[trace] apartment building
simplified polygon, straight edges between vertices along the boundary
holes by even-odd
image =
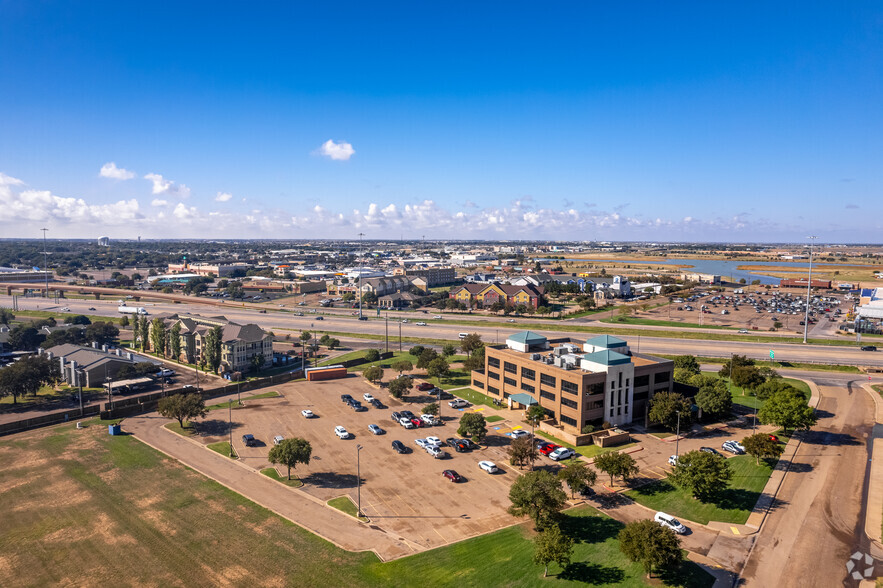
[[[530,284],[518,286],[495,282],[490,284],[474,283],[468,283],[450,290],[449,296],[471,308],[487,308],[498,302],[508,306],[517,306],[523,304],[536,309],[543,303],[544,287]]]
[[[507,337],[505,345],[485,346],[485,368],[471,373],[471,385],[475,390],[504,401],[517,394],[527,394],[567,431],[577,435],[585,425],[600,425],[605,422],[620,426],[636,421],[643,424],[649,408],[649,401],[655,393],[673,390],[673,361],[631,351],[626,341],[608,335],[598,336],[583,342],[568,338],[550,340],[530,331],[523,331]]]
[[[452,267],[401,267],[393,269],[393,274],[397,276],[406,276],[412,279],[421,278],[423,283],[428,288],[453,283],[456,279],[456,270]]]

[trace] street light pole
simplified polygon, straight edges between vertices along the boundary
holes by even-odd
[[[359,232],[359,259],[357,260],[358,272],[358,285],[359,307],[359,319],[361,320],[363,315],[362,314],[362,270],[361,264],[362,252],[362,238],[364,233]]]
[[[232,433],[232,398],[228,400],[228,427],[229,435],[230,455],[231,459],[233,456]]]
[[[362,446],[357,444],[356,449],[357,447],[357,516],[362,518],[361,503],[361,497],[360,488],[361,484],[360,469],[360,453]]]
[[[43,232],[44,252],[44,268],[43,268],[45,276],[45,296],[48,300],[49,296],[49,287],[48,264],[48,253],[46,243],[46,232],[49,230],[46,228],[42,228],[41,231]]]
[[[676,441],[676,456],[679,456],[679,427],[680,415],[680,411],[676,411],[677,417]]]
[[[810,299],[811,289],[812,263],[813,243],[817,236],[809,236],[810,242],[809,265],[807,289],[807,294],[805,314],[803,343],[807,344],[807,336],[809,320]]]

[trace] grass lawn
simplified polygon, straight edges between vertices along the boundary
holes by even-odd
[[[486,395],[467,387],[463,388],[452,393],[474,405],[484,405],[490,407],[496,408],[493,403],[491,398]]]
[[[872,388],[876,391],[883,397],[883,385],[872,385]]]
[[[233,457],[237,457],[235,451],[231,451],[231,444],[227,441],[222,441],[207,445],[208,448],[224,456],[229,458]]]
[[[730,384],[730,390],[732,399],[734,404],[738,404],[756,410],[762,407],[764,402],[753,396],[750,390],[744,390],[743,388]],[[807,399],[809,399],[811,392],[808,385],[804,381],[791,378],[782,378],[783,381],[803,392]],[[707,374],[710,372],[703,372]]]
[[[736,330],[736,327],[728,327],[720,325],[713,325],[675,321],[618,316],[616,317],[600,319],[600,322],[616,324],[624,324],[658,326],[683,327],[708,329],[729,330]]]
[[[294,476],[290,480],[285,476],[280,476],[278,472],[274,467],[271,467],[260,470],[260,473],[277,481],[291,487],[300,487],[304,485],[298,477]]]
[[[487,423],[492,423],[502,421],[504,420],[504,418],[500,416],[496,415],[491,415],[484,418]]]
[[[185,421],[184,428],[180,426],[176,420],[165,425],[164,426],[165,428],[178,434],[187,437],[197,436],[197,432],[195,426],[189,422]]]
[[[818,364],[811,363],[785,362],[755,360],[755,364],[760,367],[769,367],[775,369],[794,369],[824,371],[834,371],[844,373],[861,373],[860,369],[854,366],[846,365]],[[729,358],[706,357],[696,356],[697,361],[704,364],[724,364],[729,362]],[[678,355],[656,354],[656,356],[668,359],[675,359]]]
[[[668,432],[652,432],[651,435],[658,438],[663,439],[668,438],[674,435],[674,433]]]
[[[598,445],[575,446],[546,433],[536,429],[535,435],[557,444],[571,449],[588,458],[592,458],[603,453],[622,450],[636,446],[638,443],[628,443],[605,448]]]
[[[552,577],[542,581],[542,567],[533,564],[530,523],[523,524],[388,563],[380,562],[372,552],[348,553],[128,436],[111,437],[101,425],[77,431],[72,424],[24,433],[0,441],[0,501],[7,506],[0,538],[4,565],[0,566],[0,586],[97,585],[124,578],[131,585],[174,585],[188,577],[194,586],[240,585],[373,586],[495,586],[528,587],[547,582],[560,585],[647,586],[642,568],[621,555],[616,537],[621,524],[587,507],[567,511],[562,526],[576,538],[573,563],[565,572],[551,564]],[[668,586],[711,587],[712,578],[691,562],[665,578]],[[94,419],[89,424],[108,424]]]
[[[471,372],[462,368],[452,368],[450,369],[447,377],[442,381],[438,378],[425,378],[430,382],[444,390],[449,390],[455,388],[459,388],[471,385]]]
[[[357,506],[353,502],[349,496],[342,496],[330,500],[326,503],[330,506],[364,522],[368,522],[367,518],[363,516],[357,518]]]
[[[662,480],[624,493],[639,503],[652,509],[664,511],[677,517],[704,524],[710,521],[744,524],[771,474],[773,465],[762,460],[760,465],[756,465],[754,457],[744,455],[732,457],[727,460],[733,471],[733,477],[728,486],[717,499],[704,503],[693,498],[686,492]]]

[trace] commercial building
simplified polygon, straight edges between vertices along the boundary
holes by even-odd
[[[394,275],[401,276],[406,276],[412,279],[421,278],[426,288],[453,283],[456,279],[456,270],[452,267],[410,267],[408,268],[396,268],[393,272]]]
[[[799,279],[782,279],[779,284],[780,288],[798,288],[807,289],[807,278],[801,278]],[[832,285],[831,281],[813,279],[811,282],[811,287],[821,289],[831,289]]]
[[[206,263],[192,263],[185,262],[177,264],[168,264],[168,273],[192,273],[201,276],[212,276],[220,278],[228,277],[238,270],[244,271],[248,270],[251,266],[245,263],[214,264]]]
[[[632,352],[626,341],[607,335],[595,337],[583,342],[567,338],[550,340],[530,331],[523,331],[507,337],[505,345],[485,346],[485,367],[471,373],[471,384],[473,388],[492,397],[509,402],[510,397],[517,394],[527,394],[534,401],[526,403],[518,400],[519,404],[538,403],[566,432],[578,434],[586,424],[597,426],[605,422],[615,425],[626,425],[635,421],[644,424],[651,397],[658,392],[673,390],[673,361]]]
[[[89,388],[103,386],[107,378],[115,379],[118,373],[126,366],[133,366],[138,363],[154,363],[159,367],[160,363],[153,359],[124,351],[118,348],[110,349],[107,345],[99,347],[96,343],[91,347],[69,344],[63,344],[39,351],[50,359],[55,359],[59,362],[61,374],[66,383],[72,386],[81,386]]]
[[[48,278],[50,284],[54,279],[54,274],[50,271],[43,271],[36,269],[19,269],[7,267],[0,267],[0,282],[19,283],[31,283],[29,282],[45,283]]]

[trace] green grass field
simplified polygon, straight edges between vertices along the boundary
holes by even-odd
[[[490,415],[485,418],[486,423],[491,423],[503,421],[504,419],[503,417],[496,415]]]
[[[648,319],[633,317],[616,316],[616,317],[600,319],[600,322],[615,324],[628,324],[635,325],[658,326],[678,327],[687,328],[697,328],[717,330],[737,330],[737,327],[727,327],[720,325],[713,325],[694,323],[653,319]]]
[[[184,577],[191,586],[250,585],[347,586],[500,586],[525,587],[548,583],[552,585],[646,586],[644,570],[621,555],[616,537],[621,525],[587,506],[569,511],[561,524],[576,540],[573,562],[563,573],[554,563],[549,572],[559,575],[542,580],[542,568],[532,563],[531,524],[524,524],[388,563],[380,562],[373,553],[350,553],[340,549],[143,444],[131,436],[110,436],[97,420],[93,426],[77,431],[74,424],[31,432],[0,440],[0,500],[6,505],[0,537],[0,585],[8,587],[62,585],[178,585]],[[677,573],[665,575],[666,586],[710,587],[713,579],[694,564],[686,563]]]
[[[593,445],[575,446],[542,431],[536,430],[535,435],[562,446],[569,448],[586,457],[591,458],[601,454],[613,451],[618,451],[633,447],[638,443],[627,443],[615,446],[605,448],[598,445]]]
[[[705,503],[693,498],[686,492],[662,480],[624,493],[637,502],[654,510],[659,510],[690,521],[706,524],[710,521],[744,524],[762,491],[772,471],[772,465],[762,460],[759,466],[755,464],[755,458],[747,455],[733,457],[727,460],[733,471],[733,477],[728,486],[716,499]]]
[[[232,457],[236,457],[235,450],[231,451],[231,444],[227,441],[223,441],[219,442],[213,443],[207,445],[208,449],[209,449],[229,458]]]
[[[298,477],[294,475],[289,479],[285,476],[280,476],[278,472],[274,467],[271,467],[260,470],[260,473],[288,486],[295,487],[299,487],[303,485],[302,481]]]
[[[330,500],[326,503],[333,508],[337,509],[354,518],[358,518],[360,521],[367,522],[368,520],[365,516],[357,517],[357,507],[349,496],[341,496]]]

